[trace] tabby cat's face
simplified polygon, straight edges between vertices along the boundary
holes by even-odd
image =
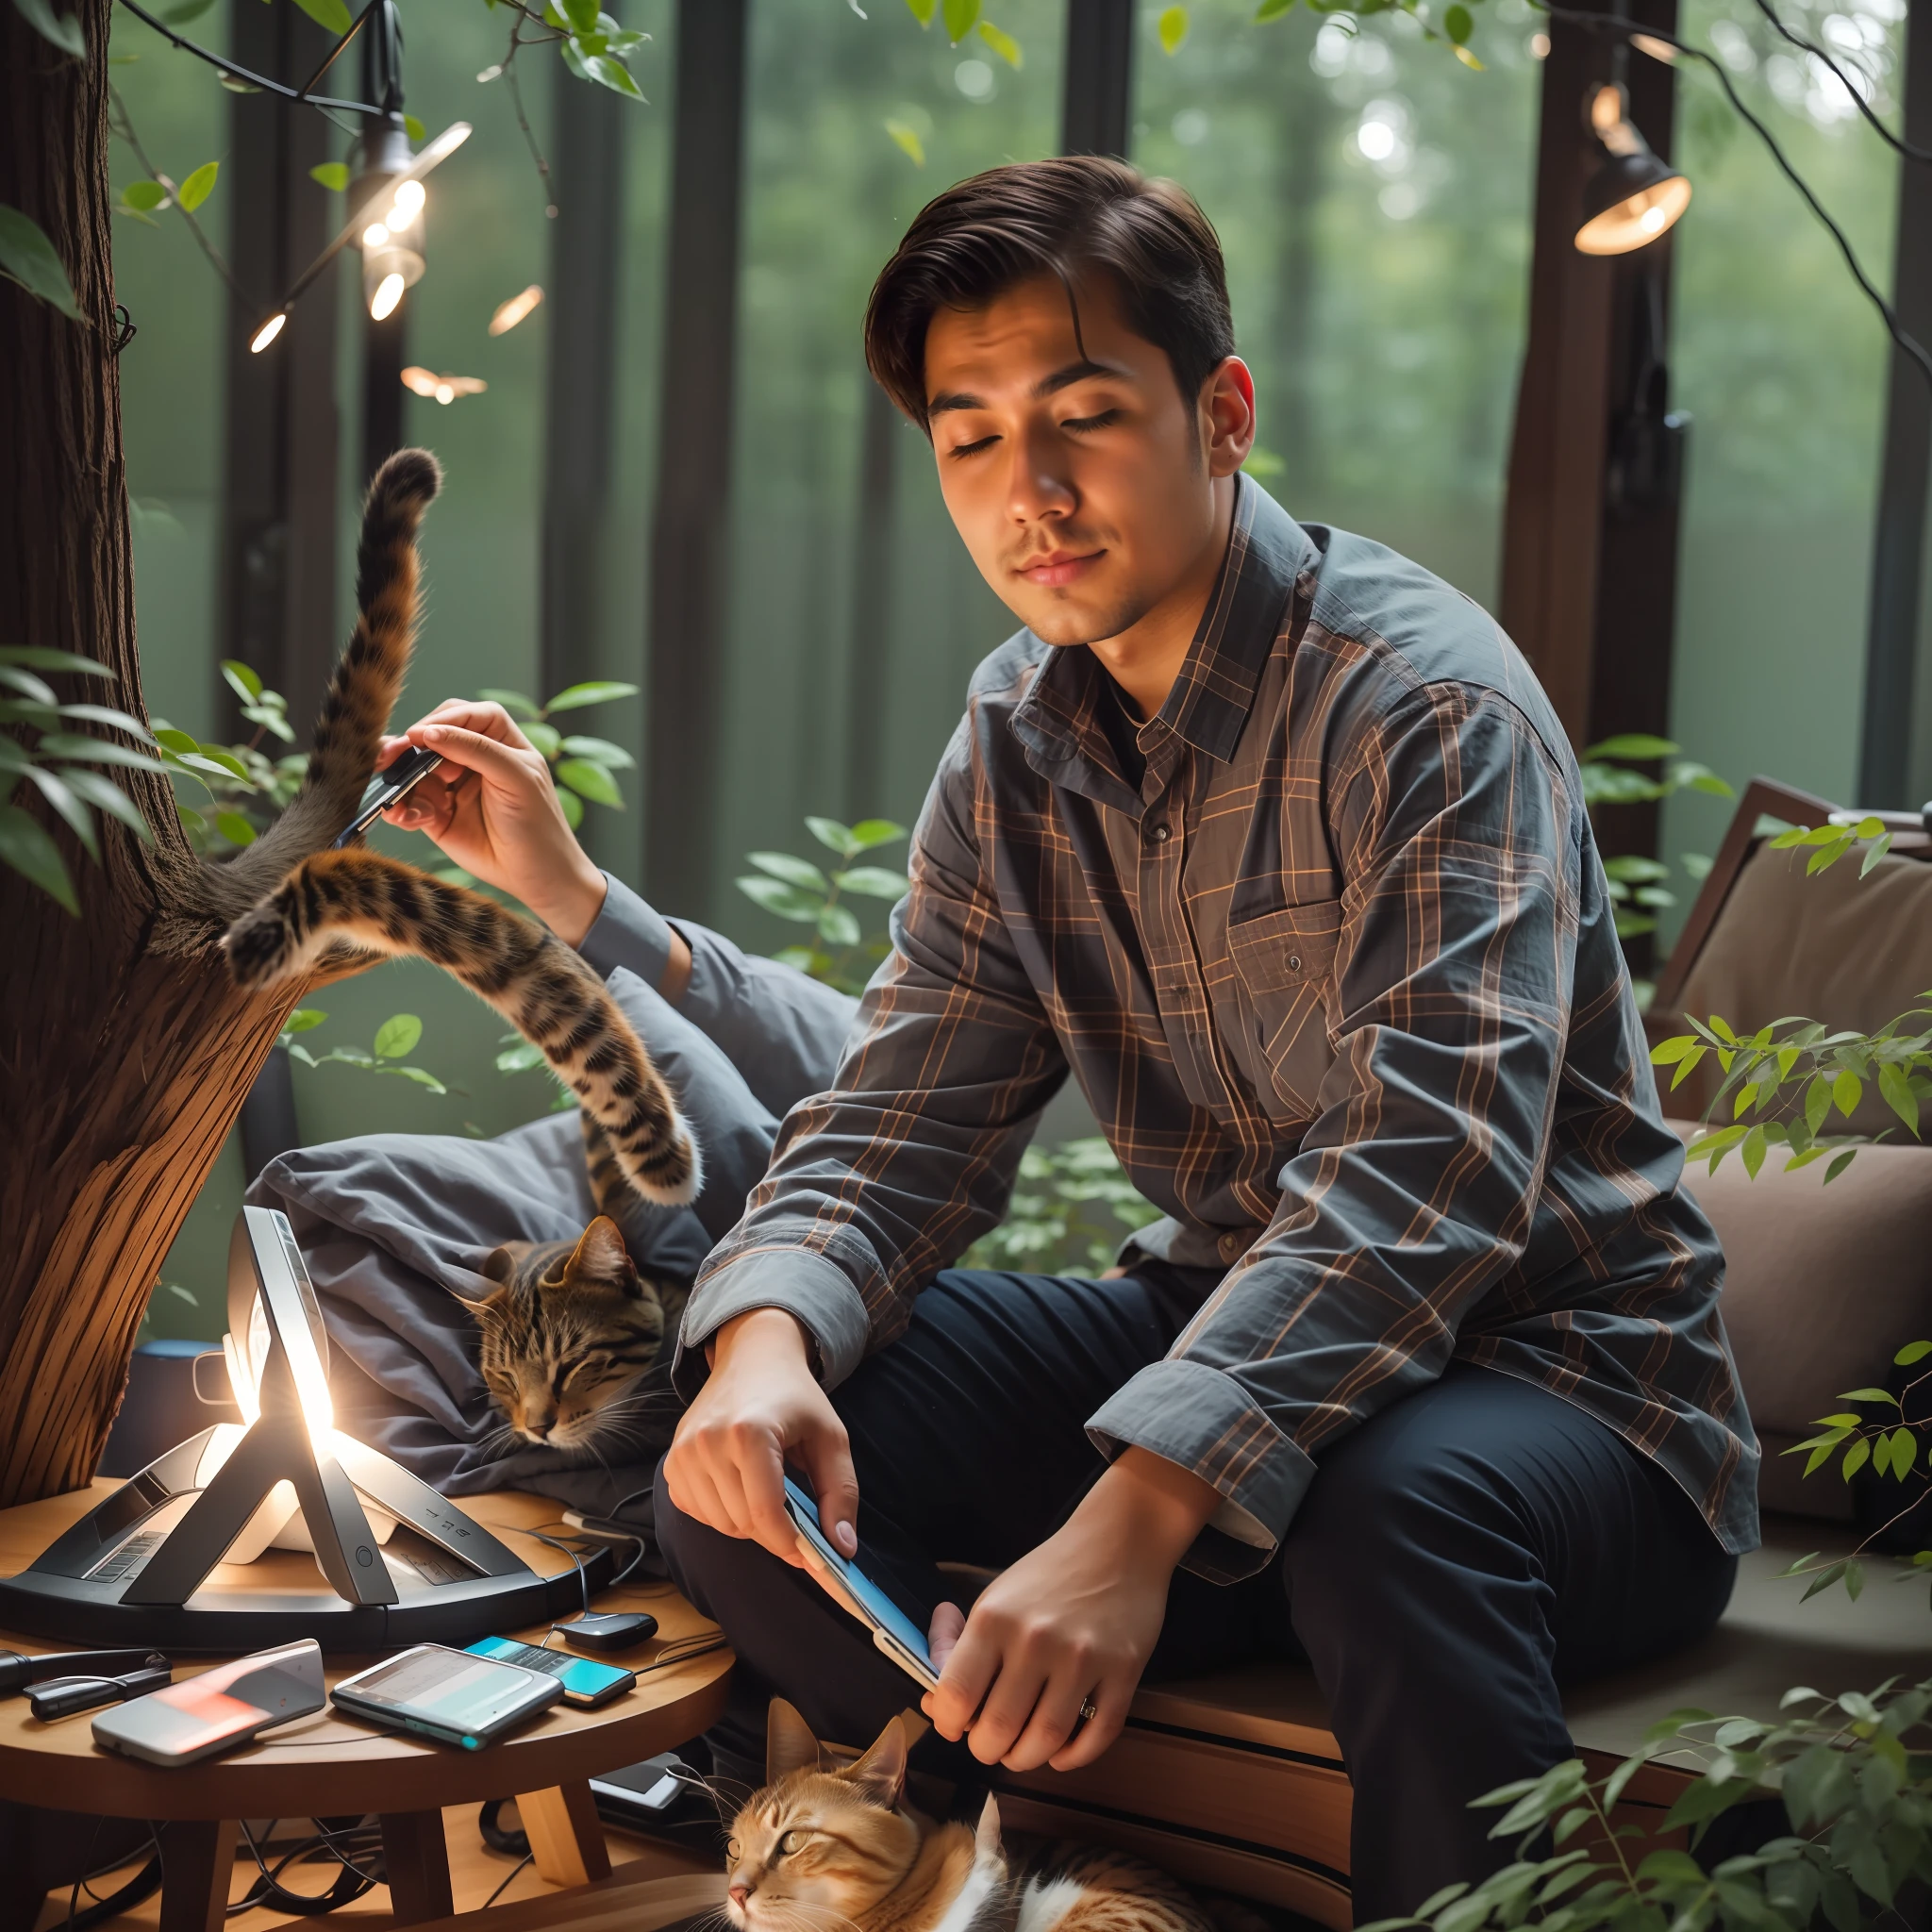
[[[515,1243],[497,1249],[485,1264],[485,1275],[500,1285],[472,1307],[481,1327],[480,1371],[496,1405],[517,1434],[531,1443],[565,1449],[583,1448],[616,1423],[618,1399],[656,1360],[663,1342],[666,1314],[654,1286],[641,1279],[613,1221],[600,1215],[576,1242]]]
[[[727,1851],[727,1915],[740,1932],[841,1932],[902,1884],[919,1857],[924,1836],[916,1818],[892,1805],[892,1794],[859,1774],[863,1761],[843,1771],[796,1769],[755,1795],[735,1820]]]

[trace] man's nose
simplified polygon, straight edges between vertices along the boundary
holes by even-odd
[[[1018,521],[1029,522],[1050,515],[1071,514],[1075,495],[1058,462],[1059,453],[1052,438],[1022,434],[1013,438],[1008,491],[1010,514]]]

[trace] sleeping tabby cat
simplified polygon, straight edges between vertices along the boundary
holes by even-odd
[[[483,1267],[492,1288],[470,1303],[481,1330],[480,1372],[509,1429],[529,1442],[565,1449],[586,1448],[615,1437],[636,1450],[668,1443],[677,1408],[669,1388],[665,1337],[674,1334],[689,1291],[681,1285],[640,1275],[614,1221],[600,1213],[576,1241],[515,1242],[495,1249]]]
[[[1096,1847],[1063,1845],[1025,1871],[1011,1870],[1002,1845],[996,1807],[989,1797],[977,1828],[928,1820],[904,1800],[908,1740],[904,1719],[894,1718],[861,1758],[840,1768],[791,1706],[774,1699],[768,1717],[767,1784],[739,1810],[727,1849],[727,1915],[738,1932],[1214,1932],[1213,1923],[1191,1897],[1165,1875],[1133,1858]]]
[[[593,971],[554,935],[480,894],[450,886],[402,861],[364,849],[321,850],[350,819],[373,769],[381,732],[403,685],[419,612],[416,535],[423,511],[440,488],[441,471],[428,452],[408,449],[388,458],[369,488],[358,551],[358,622],[330,684],[302,791],[271,830],[229,865],[205,867],[207,910],[229,922],[223,941],[234,979],[250,989],[269,988],[360,954],[421,956],[451,972],[541,1050],[600,1129],[627,1181],[650,1200],[675,1205],[693,1198],[701,1179],[698,1148],[645,1048]]]

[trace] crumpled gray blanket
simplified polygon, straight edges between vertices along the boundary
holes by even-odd
[[[490,1139],[379,1134],[297,1150],[274,1160],[248,1189],[247,1201],[287,1212],[317,1291],[331,1343],[330,1381],[339,1425],[452,1497],[516,1487],[650,1532],[652,1471],[675,1424],[668,1345],[646,1385],[655,1396],[625,1436],[601,1444],[598,1457],[531,1444],[508,1434],[476,1369],[476,1323],[455,1291],[483,1292],[482,1262],[503,1241],[574,1239],[595,1212],[587,1179],[577,1114],[572,1109]],[[692,984],[677,1008],[622,966],[608,983],[675,1090],[702,1146],[704,1187],[691,1206],[670,1209],[639,1201],[623,1224],[627,1244],[643,1271],[689,1282],[712,1245],[738,1219],[746,1191],[762,1176],[782,1110],[829,1081],[852,1003],[768,961],[748,958],[714,933],[679,924],[693,950]]]

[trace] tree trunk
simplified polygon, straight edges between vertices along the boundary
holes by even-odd
[[[76,920],[10,870],[0,869],[0,943],[7,966],[0,1017],[0,1507],[76,1488],[91,1477],[120,1399],[133,1341],[160,1264],[297,992],[239,993],[213,946],[164,957],[153,941],[194,873],[165,778],[116,771],[155,830],[151,846],[104,817],[99,868],[52,819],[81,901]],[[75,62],[40,37],[13,6],[0,6],[0,200],[35,219],[66,264],[84,320],[79,325],[0,279],[0,414],[7,448],[0,469],[0,641],[53,645],[99,659],[119,680],[110,692],[96,679],[55,677],[61,697],[110,702],[144,717],[136,648],[110,254],[107,107],[108,0],[76,0],[89,55]]]

